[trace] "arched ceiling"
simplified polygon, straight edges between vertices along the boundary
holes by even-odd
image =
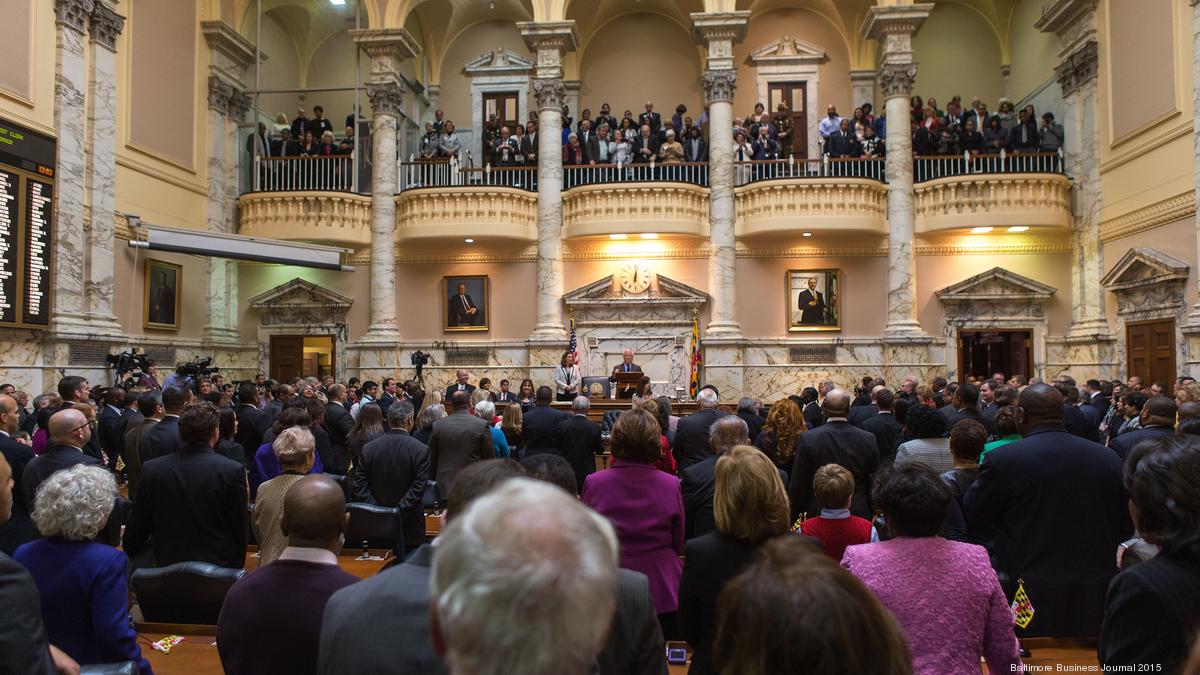
[[[431,72],[436,73],[440,71],[442,58],[450,44],[467,29],[476,24],[494,21],[516,22],[534,20],[531,0],[393,0],[395,3],[410,1],[416,4],[411,13],[419,19],[423,34],[418,38],[430,62]]]

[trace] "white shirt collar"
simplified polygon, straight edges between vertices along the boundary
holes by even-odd
[[[320,564],[337,565],[337,556],[327,549],[308,547],[296,547],[288,546],[281,553],[278,560],[290,560]]]
[[[845,416],[835,416],[827,418],[826,422],[847,422],[848,418]]]

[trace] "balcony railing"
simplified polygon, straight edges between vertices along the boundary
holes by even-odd
[[[881,181],[886,181],[885,162],[884,158],[831,158],[826,156],[821,159],[801,160],[796,159],[748,161],[735,163],[735,179],[738,186],[766,180],[787,179],[840,178],[860,178]]]
[[[709,163],[705,162],[699,163],[648,163],[581,165],[564,167],[563,190],[582,185],[595,184],[637,182],[681,182],[708,188]]]
[[[355,154],[345,155],[286,157],[255,157],[253,169],[253,192],[275,191],[354,191],[354,170]]]
[[[968,154],[948,156],[922,156],[915,159],[914,181],[919,182],[962,175],[981,174],[1049,173],[1065,174],[1063,157],[1061,151],[1053,153],[1017,153],[979,154],[972,156]]]

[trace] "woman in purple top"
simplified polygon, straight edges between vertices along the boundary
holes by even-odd
[[[270,432],[264,438],[264,443],[256,450],[249,477],[251,493],[256,495],[259,485],[282,474],[280,463],[274,452],[273,444],[279,433],[284,429],[297,426],[312,430],[313,421],[305,406],[286,406],[275,421]],[[314,456],[314,464],[308,473],[312,474],[325,472],[319,454]]]
[[[915,675],[979,675],[981,655],[986,659],[988,673],[1020,672],[1019,645],[1014,633],[1013,616],[984,547],[947,540],[937,536],[953,497],[935,472],[922,464],[896,467],[878,480],[874,495],[875,504],[882,511],[893,540],[847,547],[841,564],[863,582],[894,615],[906,635]]]
[[[653,463],[659,459],[661,451],[661,433],[658,421],[645,410],[635,409],[623,412],[612,429],[611,448],[614,460],[610,468],[589,475],[584,482],[581,501],[608,518],[616,530],[620,546],[619,561],[621,567],[641,572],[648,577],[652,599],[667,639],[674,639],[675,616],[678,606],[678,590],[682,569],[681,555],[684,547],[684,512],[678,479],[655,468]]]

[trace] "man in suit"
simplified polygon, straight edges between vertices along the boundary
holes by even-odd
[[[124,461],[128,479],[127,483],[129,499],[136,501],[142,473],[140,456],[138,451],[145,433],[162,419],[165,411],[162,405],[160,391],[148,391],[141,394],[136,401],[142,420],[127,429],[123,439],[122,457]]]
[[[634,353],[632,349],[624,349],[622,355],[622,362],[614,367],[609,379],[610,383],[616,383],[616,373],[643,372],[639,364],[634,363]],[[628,398],[632,396],[632,391],[619,390],[617,393],[618,398]]]
[[[409,434],[413,421],[414,409],[408,401],[400,401],[390,407],[388,413],[388,432],[364,445],[352,476],[351,493],[352,500],[388,507],[398,507],[401,512],[404,548],[407,553],[425,543],[425,525],[422,498],[427,486],[430,473],[429,448]]]
[[[656,137],[661,127],[661,115],[653,110],[653,103],[650,101],[646,101],[644,107],[644,112],[640,113],[638,119],[639,126],[647,126]]]
[[[245,452],[245,463],[249,467],[258,448],[263,443],[262,434],[259,425],[262,412],[258,409],[257,388],[252,382],[243,382],[238,386],[237,391],[238,404],[235,413],[238,426],[235,439]]]
[[[583,149],[583,163],[591,163],[592,157],[588,151],[589,144],[594,144],[596,135],[591,126],[591,121],[585,119],[580,121],[579,126],[579,131],[576,135],[580,145]]]
[[[183,442],[180,436],[180,417],[183,410],[192,400],[193,396],[190,389],[178,387],[167,387],[162,391],[163,417],[159,424],[146,431],[138,448],[139,461],[143,466],[151,460],[171,454],[183,446]]]
[[[890,390],[884,388],[873,393],[874,403],[878,410],[876,415],[863,421],[860,428],[873,434],[875,437],[882,466],[891,464],[894,460],[902,427],[896,420],[893,413],[894,395]]]
[[[499,383],[499,391],[494,394],[495,400],[499,412],[503,413],[503,406],[517,401],[517,393],[510,391],[510,382],[506,379],[501,379]]]
[[[1178,410],[1175,400],[1166,396],[1153,396],[1143,405],[1140,415],[1141,428],[1121,435],[1113,440],[1109,446],[1117,455],[1123,464],[1131,451],[1143,442],[1173,435],[1175,431],[1175,424]]]
[[[725,414],[718,410],[718,393],[713,387],[706,387],[698,392],[696,401],[697,411],[679,420],[677,425],[674,448],[674,452],[680,472],[688,467],[704,460],[710,453],[710,431],[714,422]]]
[[[386,419],[388,408],[400,398],[399,385],[396,379],[391,377],[386,377],[381,381],[383,392],[378,401],[381,411]]]
[[[86,404],[91,405],[90,396],[90,384],[85,378],[77,376],[67,376],[60,379],[57,386],[57,391],[62,402],[60,410],[73,409],[76,404]],[[103,454],[98,434],[92,433],[87,440],[83,448],[84,453],[98,460],[103,460]]]
[[[687,130],[685,139],[683,142],[685,157],[685,161],[691,163],[700,163],[707,162],[709,152],[707,143],[703,140],[700,128],[694,126]]]
[[[28,462],[23,473],[20,493],[28,510],[32,512],[34,499],[38,488],[44,480],[57,471],[81,464],[101,466],[101,461],[83,452],[92,434],[92,428],[87,418],[81,411],[73,409],[65,409],[53,414],[49,421],[48,430],[51,447],[44,453]]]
[[[886,387],[882,384],[877,384],[872,386],[869,394],[863,404],[852,404],[848,416],[848,422],[852,425],[862,429],[864,422],[877,416],[880,410],[875,400],[875,394]]]
[[[10,555],[22,544],[30,540],[34,534],[31,517],[27,504],[33,502],[32,497],[23,497],[21,483],[27,465],[35,458],[31,447],[15,441],[10,437],[18,431],[19,419],[17,402],[10,396],[0,394],[0,454],[7,463],[7,476],[0,476],[0,495],[7,490],[7,479],[11,477],[13,484],[11,510],[7,513],[0,513],[0,516],[7,516],[7,521],[0,517],[0,553]],[[4,507],[3,500],[0,500],[0,510]]]
[[[536,166],[538,151],[538,139],[539,137],[536,120],[530,120],[526,126],[526,134],[521,141],[521,153],[525,158],[525,164],[528,166]]]
[[[1091,407],[1095,410],[1095,417],[1100,420],[1104,419],[1108,412],[1110,405],[1109,400],[1104,396],[1102,384],[1097,379],[1088,379],[1083,387],[1084,405]]]
[[[964,514],[968,531],[994,532],[993,563],[1002,579],[1007,579],[1010,596],[1019,577],[1037,610],[1024,635],[1056,637],[1098,634],[1103,613],[1106,590],[1117,571],[1114,552],[1132,533],[1122,466],[1116,454],[1101,445],[1070,435],[1062,425],[1063,399],[1059,390],[1044,384],[1034,384],[1022,391],[1017,402],[1024,415],[1018,428],[1025,439],[989,451],[983,462],[979,476],[964,497]]]
[[[467,292],[466,284],[460,282],[456,288],[456,294],[450,297],[448,301],[449,313],[449,325],[453,327],[482,325],[482,313]]]
[[[979,390],[974,384],[964,383],[956,391],[949,406],[944,407],[939,412],[946,418],[946,431],[947,437],[956,423],[964,419],[972,419],[983,425],[990,436],[995,436],[997,432],[994,421],[984,416],[979,410]]]
[[[612,163],[612,154],[608,145],[613,140],[610,128],[607,124],[601,124],[594,133],[589,132],[585,147],[585,156],[589,164],[593,165],[598,164],[602,165]],[[581,144],[584,136],[580,136]]]
[[[101,447],[109,461],[110,468],[115,468],[117,459],[121,451],[122,436],[120,432],[123,421],[125,402],[125,390],[119,387],[112,387],[105,392],[104,399],[104,404],[98,412],[96,433]]]
[[[1074,379],[1068,375],[1060,375],[1055,380],[1053,385],[1063,397],[1063,413],[1062,422],[1067,431],[1076,436],[1099,443],[1098,419],[1094,425],[1079,407],[1080,397],[1079,390]]]
[[[635,163],[649,163],[652,159],[657,157],[660,142],[658,136],[654,134],[650,126],[645,124],[641,125],[639,135],[635,137],[632,149]]]
[[[558,440],[558,454],[565,458],[571,466],[576,480],[576,495],[581,492],[585,478],[595,471],[595,457],[604,451],[600,425],[588,420],[587,415],[591,403],[586,396],[576,396],[572,403],[572,415],[560,421],[557,432]]]
[[[271,142],[270,149],[271,156],[285,158],[300,156],[299,144],[292,137],[290,128],[285,128],[280,131],[280,140]]]
[[[315,139],[319,142],[325,132],[333,132],[333,127],[331,121],[323,115],[323,107],[318,105],[313,107],[314,113],[314,118],[308,120],[307,131],[311,133]]]
[[[348,396],[346,386],[339,384],[334,384],[328,389],[325,419],[324,425],[328,433],[331,447],[335,460],[335,466],[331,468],[338,473],[344,473],[350,465],[350,459],[348,447],[348,438],[352,430],[354,421],[346,404]]]
[[[810,517],[819,516],[820,508],[815,499],[812,486],[814,475],[819,468],[827,464],[836,463],[849,470],[854,479],[855,489],[850,508],[853,515],[868,519],[873,517],[869,494],[873,476],[880,464],[879,449],[873,434],[850,425],[847,420],[851,399],[849,392],[835,388],[827,394],[822,405],[826,421],[822,426],[801,435],[796,451],[790,482],[790,499],[793,520],[803,513]]]
[[[434,423],[429,444],[430,466],[429,472],[437,482],[442,495],[449,494],[456,475],[463,467],[480,460],[494,457],[494,445],[488,423],[470,413],[470,394],[466,391],[455,391],[449,399],[453,409],[452,414]]]
[[[1000,406],[995,400],[997,392],[1004,386],[1003,382],[992,379],[988,379],[979,386],[979,394],[982,415],[989,420],[993,419]]]
[[[738,403],[736,415],[744,421],[748,428],[748,438],[752,441],[756,439],[762,428],[765,423],[764,419],[759,413],[761,409],[761,404],[758,400],[748,397],[742,397]]]
[[[817,290],[817,277],[810,277],[807,281],[807,288],[798,294],[798,308],[801,312],[800,324],[807,325],[823,325],[827,323],[826,316],[827,303],[824,294]]]
[[[475,385],[469,384],[470,373],[460,368],[456,373],[456,381],[447,387],[444,397],[444,401],[449,401],[455,392],[464,391],[469,395],[476,389]]]
[[[824,422],[823,414],[818,400],[821,396],[819,390],[813,387],[805,387],[801,392],[798,403],[801,407],[807,429],[811,430],[821,426]]]
[[[203,402],[185,408],[178,420],[178,433],[184,445],[177,451],[145,462],[139,495],[125,532],[124,549],[133,559],[153,535],[156,565],[160,567],[184,561],[201,561],[228,568],[241,568],[244,564],[248,537],[246,513],[248,494],[245,465],[213,452],[218,437],[219,414],[214,404]],[[150,431],[160,430],[167,422],[163,420]]]
[[[522,438],[526,456],[544,453],[560,453],[560,425],[571,418],[569,414],[551,407],[551,403],[554,397],[553,391],[547,386],[542,386],[535,391],[535,406],[523,415]]]
[[[709,446],[710,454],[702,460],[680,471],[680,485],[684,507],[685,538],[690,539],[707,534],[715,529],[715,520],[713,512],[713,502],[715,491],[715,466],[719,457],[738,445],[750,443],[746,422],[737,416],[726,415],[713,422],[710,429]]]

